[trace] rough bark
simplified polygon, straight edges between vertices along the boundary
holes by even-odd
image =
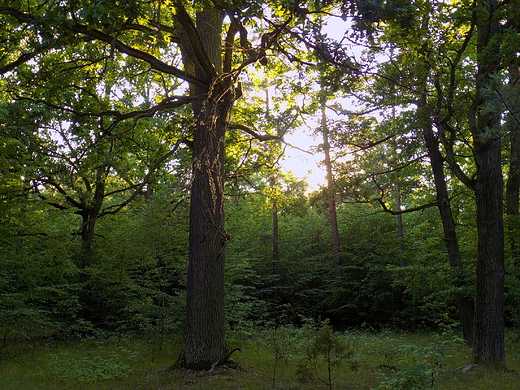
[[[187,280],[186,325],[181,353],[177,364],[190,369],[208,369],[224,360],[228,353],[226,341],[224,304],[224,277],[225,249],[228,237],[224,227],[223,190],[225,138],[228,115],[234,99],[231,80],[222,75],[221,66],[222,43],[221,37],[223,13],[215,9],[197,13],[196,26],[189,20],[184,20],[188,17],[183,9],[177,9],[177,15],[180,20],[181,39],[185,42],[183,47],[184,57],[191,60],[189,64],[185,64],[187,69],[193,66],[196,78],[207,81],[207,88],[192,84],[191,93],[201,98],[200,102],[194,102],[192,106],[195,120],[193,138],[193,161],[190,212],[189,257]],[[204,50],[204,53],[193,54],[198,50]]]
[[[84,210],[81,212],[82,218],[82,223],[80,236],[81,236],[81,256],[79,267],[82,273],[81,278],[84,278],[83,271],[87,269],[91,265],[93,256],[94,246],[96,219],[97,215],[93,214],[90,210]]]
[[[474,354],[477,361],[489,364],[505,366],[504,321],[504,231],[502,209],[502,192],[503,188],[500,155],[501,151],[500,140],[496,139],[484,143],[475,145],[475,153],[479,170],[476,186],[477,230],[478,239],[477,252],[475,309],[475,327]]]
[[[89,195],[77,203],[80,209],[76,212],[82,217],[82,223],[80,231],[81,241],[81,246],[79,270],[79,280],[81,287],[79,298],[81,305],[80,317],[90,321],[95,321],[96,315],[98,311],[96,307],[97,303],[93,297],[90,268],[93,264],[94,258],[95,234],[96,225],[105,199],[106,178],[110,170],[109,164],[105,163],[98,167],[96,171],[96,178],[94,187],[93,189],[88,181],[84,179],[86,190]]]
[[[227,354],[224,305],[224,253],[227,240],[227,236],[224,226],[223,197],[223,186],[224,138],[227,115],[227,107],[221,107],[208,101],[206,106],[199,116],[194,135],[193,154],[193,178],[191,192],[189,246],[189,258],[187,286],[186,317],[186,324],[180,360],[182,366],[192,369],[209,369],[213,364],[221,361]]]
[[[477,166],[477,175],[475,186],[478,243],[477,250],[475,309],[475,332],[473,352],[476,362],[502,367],[506,367],[504,333],[504,241],[503,202],[503,180],[501,162],[501,136],[498,130],[501,124],[501,113],[497,110],[483,109],[493,104],[493,96],[485,92],[492,82],[491,75],[498,70],[497,55],[498,48],[493,47],[493,37],[499,33],[500,27],[496,13],[498,5],[496,0],[478,2],[487,12],[477,11],[477,62],[478,66],[476,82],[477,92],[470,119],[473,135],[475,161]]]
[[[506,185],[506,192],[505,213],[507,216],[506,224],[507,234],[507,239],[511,254],[513,264],[520,265],[520,244],[518,241],[518,235],[520,228],[520,119],[516,103],[509,108],[506,124],[510,143],[509,160],[509,167]],[[520,87],[518,84],[520,80],[519,64],[513,64],[509,69],[509,82],[514,91],[516,96],[520,96]],[[520,301],[517,305],[516,325],[520,326]]]
[[[92,265],[94,258],[95,232],[95,228],[97,220],[97,215],[91,207],[80,211],[82,218],[82,224],[80,233],[81,239],[81,246],[78,279],[80,285],[79,296],[78,298],[81,305],[81,309],[78,315],[82,318],[88,321],[94,321],[96,310],[92,292],[91,277],[90,268]]]

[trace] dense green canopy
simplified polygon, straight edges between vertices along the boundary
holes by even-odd
[[[307,319],[328,318],[335,328],[362,326],[416,329],[451,324],[459,325],[478,362],[505,367],[504,327],[518,322],[518,231],[520,172],[518,69],[520,11],[513,1],[325,1],[299,2],[124,0],[69,1],[0,0],[0,328],[6,336],[132,332],[156,337],[183,333],[183,347],[177,365],[205,370],[230,358],[225,333],[268,324],[302,324]],[[279,167],[287,147],[286,135],[304,133],[317,140],[313,152],[328,175],[322,189],[310,193],[303,181]]]

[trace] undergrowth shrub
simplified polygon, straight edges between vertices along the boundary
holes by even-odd
[[[340,372],[348,368],[355,369],[357,366],[354,356],[354,344],[345,334],[336,332],[332,328],[326,320],[320,328],[316,330],[310,335],[308,344],[304,347],[303,358],[299,363],[297,373],[299,380],[303,382],[309,380],[317,380],[326,385],[329,389],[333,389],[333,384],[335,379]]]
[[[37,372],[37,376],[44,380],[60,380],[69,383],[92,383],[103,380],[116,379],[121,379],[126,377],[132,373],[131,363],[136,360],[138,352],[127,350],[123,348],[119,348],[119,350],[100,353],[95,356],[73,356],[69,353],[65,352],[58,354],[48,354],[48,361],[46,365],[40,368]]]
[[[421,348],[413,346],[403,346],[400,351],[401,355],[399,359],[397,369],[394,370],[393,374],[382,381],[377,389],[384,390],[412,390],[435,389],[438,375],[442,367],[445,357],[443,351],[437,347],[431,346]]]
[[[271,327],[262,332],[261,337],[263,343],[266,347],[272,363],[271,380],[271,385],[272,389],[276,388],[278,378],[282,373],[282,369],[298,358],[301,347],[302,339],[304,338],[302,334],[303,330],[293,326],[277,326],[271,323]]]
[[[460,337],[454,334],[452,326],[445,326],[446,331],[438,335],[435,335],[433,342],[426,346],[422,347],[411,345],[402,345],[398,347],[382,348],[381,352],[385,356],[388,366],[391,370],[392,374],[386,376],[377,389],[382,390],[411,390],[434,389],[439,388],[438,382],[439,374],[443,371],[446,359],[450,357],[449,352],[451,348],[464,345],[464,340]]]

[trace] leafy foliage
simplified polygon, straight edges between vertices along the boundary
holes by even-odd
[[[44,367],[40,367],[37,375],[41,376],[43,380],[56,380],[74,384],[81,383],[93,383],[105,380],[114,379],[123,379],[133,372],[129,364],[135,361],[138,353],[120,348],[118,351],[110,352],[103,355],[76,357],[69,356],[67,353],[55,354],[51,354],[47,356],[48,364]]]
[[[225,270],[227,328],[236,334],[251,335],[257,326],[268,325],[279,331],[281,325],[303,326],[307,320],[330,320],[311,338],[302,372],[313,366],[328,373],[324,380],[332,388],[332,372],[350,359],[349,348],[333,330],[355,327],[417,329],[457,324],[456,303],[462,298],[471,299],[479,289],[473,286],[482,218],[476,218],[475,189],[484,166],[474,156],[488,143],[513,138],[518,111],[518,81],[514,76],[518,50],[518,12],[506,1],[497,12],[502,29],[484,46],[478,42],[482,20],[491,16],[486,3],[432,1],[260,2],[253,1],[197,2],[140,2],[135,0],[49,1],[0,1],[0,123],[0,329],[6,346],[9,340],[45,335],[76,336],[136,333],[161,344],[167,335],[176,335],[183,331],[188,250],[190,171],[197,156],[192,140],[202,121],[193,112],[232,93],[219,129],[227,128],[223,176],[212,182],[208,199],[212,199],[218,184],[225,188],[226,230],[219,231],[228,255]],[[280,171],[278,163],[287,147],[285,136],[306,126],[312,134],[322,107],[327,111],[335,192],[341,241],[342,278],[333,276],[326,190],[307,194],[305,184]],[[442,354],[437,349],[398,350],[400,369],[380,386],[408,388],[431,386]],[[130,371],[115,354],[90,361],[79,358],[67,365],[55,355],[50,371],[64,379],[90,382]],[[188,50],[201,43],[195,16],[211,9],[223,15],[225,41],[215,45],[216,58],[224,57],[226,65],[207,64],[202,50]],[[506,323],[518,322],[519,282],[516,217],[510,214],[507,251]],[[446,245],[446,232],[436,210],[447,203],[457,232],[461,266],[454,266]],[[447,195],[441,199],[424,131],[429,129],[438,153]],[[285,347],[273,342],[274,367],[286,360]],[[495,117],[494,126],[478,122],[483,117]],[[501,153],[513,162],[512,145]],[[278,219],[279,235],[273,232],[274,213]],[[475,77],[485,71],[485,84]],[[322,152],[325,145],[317,145],[312,151]]]

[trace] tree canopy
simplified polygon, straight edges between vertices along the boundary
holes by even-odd
[[[504,326],[517,320],[518,246],[516,240],[519,197],[517,92],[520,12],[513,1],[318,1],[300,2],[125,0],[68,1],[0,0],[0,124],[1,289],[3,310],[0,326],[6,332],[89,332],[119,329],[183,333],[183,346],[177,365],[194,369],[208,369],[229,359],[226,332],[267,322],[302,324],[302,318],[329,317],[333,326],[403,326],[412,314],[412,327],[458,322],[478,362],[505,367]],[[286,134],[297,133],[310,126],[318,142],[314,152],[323,152],[328,185],[310,195],[292,175],[281,171],[279,162],[287,148]]]

